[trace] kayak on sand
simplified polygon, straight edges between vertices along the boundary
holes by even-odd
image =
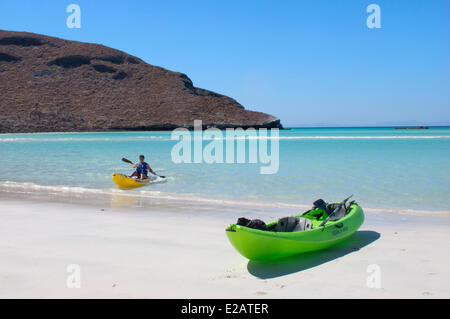
[[[274,221],[263,226],[269,230],[257,229],[235,224],[230,225],[225,231],[231,243],[238,252],[245,257],[251,260],[258,261],[267,261],[291,256],[303,253],[324,249],[341,242],[357,231],[364,221],[364,214],[362,208],[353,201],[347,207],[343,204],[344,210],[342,213],[342,217],[335,220],[330,220],[331,214],[326,209],[315,207],[309,211],[292,216],[299,217],[302,222],[309,226],[303,227],[303,231],[272,231],[272,229],[277,229],[277,224],[281,221]]]
[[[112,175],[112,179],[115,184],[121,188],[123,188],[128,189],[141,187],[149,184],[150,182],[150,178],[142,179],[133,178],[123,174],[117,173],[113,173]]]

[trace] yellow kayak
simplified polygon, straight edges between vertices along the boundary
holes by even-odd
[[[130,189],[131,188],[136,188],[147,185],[150,183],[150,178],[144,179],[144,180],[132,178],[126,175],[118,173],[113,173],[112,175],[112,179],[114,183],[118,186],[122,188]]]

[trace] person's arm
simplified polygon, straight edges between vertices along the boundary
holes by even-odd
[[[137,168],[139,165],[139,163],[137,163],[133,165],[133,168]]]
[[[148,165],[148,169],[152,174],[156,175],[155,171]]]

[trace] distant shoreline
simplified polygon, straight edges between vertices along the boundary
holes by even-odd
[[[110,133],[133,132],[170,132],[172,129],[152,129],[148,130],[126,129],[118,129],[116,130],[93,130],[65,131],[53,131],[31,132],[0,132],[0,135],[15,134],[60,134],[83,133]],[[289,127],[280,128],[280,130],[303,129],[357,129],[370,128],[403,129],[415,129],[415,126],[295,126]],[[223,128],[217,127],[213,127],[221,130],[225,130],[228,128],[238,128],[247,129],[250,127],[240,126],[242,127],[237,126],[235,127],[227,127]],[[450,128],[450,125],[446,126],[425,126],[429,129],[438,128]],[[192,128],[180,126],[173,129],[180,128],[186,128],[189,130],[193,130]],[[257,130],[260,127],[256,127]],[[203,128],[204,130],[208,128]]]
[[[283,129],[289,130],[288,129],[313,128],[318,128],[316,129],[327,128],[346,129],[357,128],[361,129],[362,128],[390,128],[394,129],[398,128],[402,129],[417,128],[422,126],[418,125],[420,126],[415,125],[407,126],[400,125],[394,126],[396,125],[380,126],[372,126],[369,125],[365,126],[287,126]],[[421,127],[434,128],[450,128],[450,125],[424,125]]]

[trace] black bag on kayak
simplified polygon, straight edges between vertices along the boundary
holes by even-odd
[[[326,210],[326,206],[327,204],[323,199],[320,199],[316,200],[313,204],[313,209],[318,208],[324,210]]]
[[[240,217],[242,218],[239,218],[236,224],[250,228],[267,231],[268,229],[266,224],[262,220],[256,219],[250,220],[244,217]]]

